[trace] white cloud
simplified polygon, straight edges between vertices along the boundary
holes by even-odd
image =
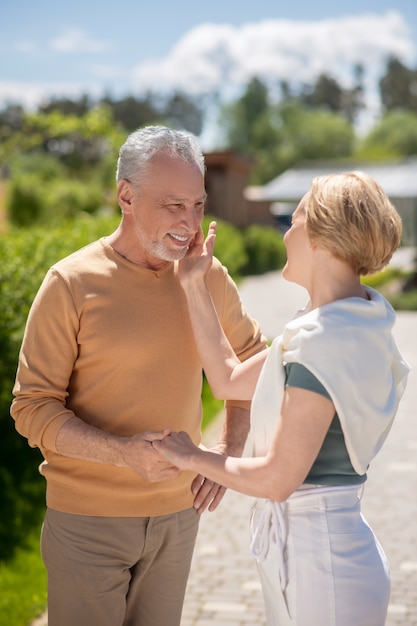
[[[53,97],[70,97],[77,98],[85,94],[96,96],[102,95],[102,88],[101,84],[88,84],[64,82],[29,82],[7,81],[0,81],[0,102],[1,106],[11,103],[16,104],[21,104],[26,110],[35,110],[39,104]]]
[[[361,62],[365,69],[366,104],[368,108],[364,115],[365,125],[379,114],[378,78],[384,70],[386,57],[392,53],[409,66],[415,66],[417,51],[404,18],[397,12],[391,11],[383,15],[368,14],[316,21],[267,20],[235,26],[227,24],[202,24],[188,31],[165,57],[142,63],[132,68],[111,63],[88,65],[88,80],[73,82],[30,82],[6,81],[0,82],[0,103],[19,102],[32,109],[41,101],[53,96],[77,97],[84,93],[100,98],[105,88],[120,93],[139,93],[151,89],[158,92],[175,88],[198,95],[218,91],[223,98],[235,97],[250,78],[256,75],[277,88],[280,81],[285,80],[294,85],[302,83],[311,84],[321,72],[331,73],[344,87],[349,87],[353,79],[353,66]],[[69,29],[50,42],[44,42],[59,53],[99,53],[111,47],[103,41],[95,39],[83,30]],[[36,51],[30,41],[17,41],[21,50]]]
[[[61,53],[99,53],[109,49],[108,43],[91,37],[88,33],[80,29],[73,28],[65,31],[60,35],[51,40],[50,47],[55,51]]]
[[[352,67],[361,62],[365,67],[369,82],[374,80],[383,71],[386,58],[391,53],[406,62],[413,62],[416,52],[407,25],[400,14],[391,11],[382,16],[372,14],[311,22],[280,20],[267,20],[235,27],[229,25],[203,24],[191,30],[176,44],[165,58],[140,64],[133,70],[133,81],[136,89],[168,89],[178,87],[195,94],[216,89],[222,91],[245,84],[250,78],[257,76],[275,85],[281,80],[310,83],[322,72],[330,73],[343,84],[348,85],[352,78]]]

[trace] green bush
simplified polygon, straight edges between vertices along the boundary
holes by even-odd
[[[44,210],[43,186],[36,175],[30,174],[25,175],[21,175],[11,180],[9,189],[7,210],[11,223],[20,226],[31,226],[40,220]]]
[[[215,248],[215,255],[228,269],[230,275],[235,278],[242,274],[242,268],[246,265],[248,260],[243,233],[229,223],[215,217],[217,224],[217,234]],[[215,218],[206,215],[203,222],[203,230],[206,235],[209,223]]]
[[[245,249],[246,249],[248,260],[242,271],[247,275],[255,275],[262,274],[269,271],[274,271],[282,268],[286,260],[286,252],[282,236],[279,231],[271,227],[266,227],[254,224],[248,227],[244,232]]]
[[[18,226],[32,226],[36,224],[57,224],[82,212],[93,213],[103,206],[105,200],[102,188],[97,184],[91,181],[87,182],[66,178],[59,178],[44,182],[34,174],[23,174],[11,180],[9,193],[8,212],[11,223]]]
[[[395,280],[403,276],[404,272],[402,269],[395,267],[387,267],[381,271],[361,278],[361,282],[368,285],[373,288],[377,290],[391,283]]]
[[[30,305],[49,266],[69,253],[104,234],[112,232],[118,223],[118,217],[95,219],[85,216],[56,229],[43,229],[39,227],[30,229],[14,230],[0,238],[0,446],[0,479],[2,487],[2,497],[0,501],[0,559],[9,559],[18,545],[24,545],[29,529],[38,523],[44,507],[44,482],[37,469],[41,459],[40,451],[29,447],[26,440],[17,434],[9,412],[19,350]]]
[[[391,304],[396,310],[415,311],[417,310],[417,289],[410,289],[410,290],[394,293],[387,296]]]
[[[74,217],[81,212],[92,214],[102,207],[103,203],[103,193],[101,188],[97,185],[69,179],[60,179],[51,184],[45,197],[44,216],[49,221],[58,219],[60,220]]]

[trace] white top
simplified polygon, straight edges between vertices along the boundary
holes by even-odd
[[[395,311],[383,296],[370,287],[366,287],[369,300],[357,297],[343,299],[325,305],[295,318],[286,325],[282,335],[274,339],[261,372],[252,402],[251,418],[254,447],[254,457],[264,455],[268,449],[281,408],[285,382],[284,362],[295,362],[305,366],[324,386],[332,399],[341,424],[349,457],[353,467],[358,474],[363,475],[385,440],[391,427],[401,397],[405,389],[408,373],[410,368],[399,352],[391,331],[395,321]]]

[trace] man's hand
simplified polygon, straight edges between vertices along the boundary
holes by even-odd
[[[192,484],[192,491],[195,496],[193,506],[200,515],[206,510],[212,512],[217,508],[224,496],[226,491],[226,488],[200,475],[198,475],[194,480]],[[218,454],[227,454],[226,450],[224,445],[218,444],[217,446],[210,448],[210,451]]]
[[[209,451],[226,456],[234,456],[241,457],[249,430],[250,425],[249,414],[249,410],[238,406],[231,405],[226,407],[226,413],[218,443],[213,447]],[[208,508],[209,511],[214,511],[222,500],[226,491],[224,487],[199,475],[194,480],[192,484],[192,490],[195,496],[194,505],[198,513],[202,513]]]
[[[170,434],[171,430],[167,429],[166,430],[157,432],[153,431],[142,432],[127,439],[124,446],[123,457],[125,465],[143,478],[151,482],[159,482],[172,479],[176,477],[180,470],[158,452],[156,448],[152,445],[153,441],[158,441],[162,440]]]
[[[195,496],[193,505],[198,514],[202,514],[207,508],[211,512],[215,510],[221,501],[227,489],[200,475],[198,475],[194,480],[192,484],[192,491]]]
[[[195,237],[194,243],[191,245],[187,254],[183,259],[179,261],[179,279],[181,284],[184,289],[195,281],[204,279],[212,265],[213,252],[216,238],[216,222],[210,222],[207,236],[205,241],[202,228]]]
[[[68,457],[88,461],[98,462],[128,468],[147,480],[153,482],[158,482],[175,478],[179,474],[179,469],[161,455],[151,444],[155,439],[162,440],[171,433],[170,429],[159,431],[150,431],[142,432],[130,437],[123,437],[111,434],[87,424],[75,416],[63,424],[57,435],[56,444],[58,453]]]
[[[163,437],[155,436],[152,444],[155,449],[161,452],[161,454],[179,467],[185,469],[192,463],[192,458],[196,458],[200,450],[191,440],[188,434],[184,432],[176,432],[170,433],[166,430],[167,434]],[[199,514],[203,513],[208,507],[208,511],[214,511],[222,499],[226,489],[201,475],[197,475],[192,484],[192,491],[195,497],[193,506]],[[226,454],[226,448],[224,444],[219,444],[209,451],[218,454]]]

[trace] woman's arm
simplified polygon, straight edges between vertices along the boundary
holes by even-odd
[[[218,398],[225,399],[238,398],[251,401],[262,366],[268,351],[264,350],[243,362],[240,362],[222,329],[206,281],[207,274],[211,266],[216,234],[216,222],[211,222],[205,243],[201,238],[197,241],[187,257],[179,263],[179,276],[187,301],[193,332],[202,363],[213,394]]]
[[[296,387],[288,387],[285,391],[280,415],[277,421],[277,427],[268,452],[265,457],[245,458],[226,457],[201,450],[194,445],[185,433],[173,433],[161,441],[154,441],[152,445],[174,465],[180,468],[197,472],[231,489],[255,497],[267,498],[277,501],[283,501],[303,483],[319,452],[336,410],[331,400],[317,393]]]

